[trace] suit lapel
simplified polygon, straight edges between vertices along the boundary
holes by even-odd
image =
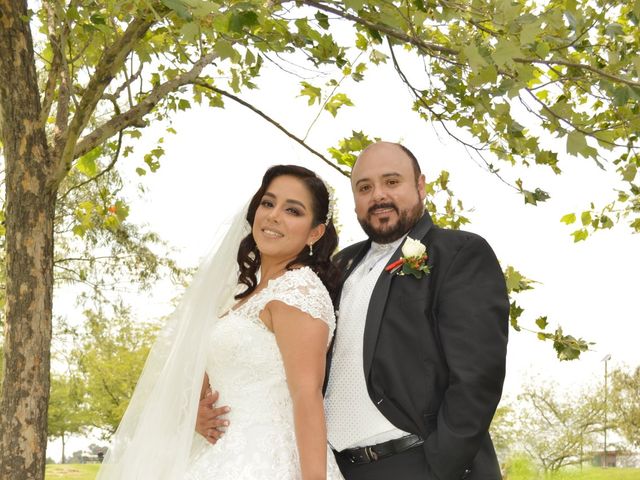
[[[367,312],[364,336],[363,355],[365,379],[368,379],[380,327],[387,300],[392,282],[396,275],[383,270],[373,290]],[[433,221],[426,211],[425,214],[408,234],[409,237],[416,239],[423,239],[433,225]],[[393,254],[388,264],[390,264],[401,258],[401,249],[404,241]]]

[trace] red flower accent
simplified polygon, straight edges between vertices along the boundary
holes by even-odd
[[[385,271],[390,272],[391,272],[399,267],[403,264],[405,260],[404,258],[400,258],[400,259],[392,263],[385,268]]]

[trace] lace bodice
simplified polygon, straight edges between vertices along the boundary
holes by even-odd
[[[252,297],[233,312],[239,314],[266,327],[258,316],[269,302],[276,300],[296,308],[309,315],[324,322],[329,326],[328,345],[334,333],[336,320],[330,296],[319,277],[308,266],[288,271],[276,278],[269,281],[266,287]]]
[[[238,479],[255,480],[270,479],[295,480],[300,478],[298,453],[296,444],[292,402],[289,392],[282,358],[274,335],[258,317],[268,303],[275,300],[296,308],[329,325],[328,344],[331,340],[335,326],[335,318],[330,297],[322,282],[310,268],[304,267],[286,273],[268,282],[266,287],[251,297],[246,302],[214,322],[209,339],[209,350],[206,369],[212,385],[220,394],[218,405],[229,405],[232,411],[227,415],[230,422],[227,432],[215,446],[205,446],[192,460],[192,465],[185,480],[234,480]],[[328,449],[327,458],[327,478],[333,480],[342,479],[332,454]]]

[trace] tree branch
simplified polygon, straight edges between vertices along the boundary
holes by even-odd
[[[55,160],[57,164],[51,180],[55,187],[60,183],[70,169],[73,160],[76,156],[74,153],[77,141],[92,115],[106,88],[121,68],[126,58],[133,49],[138,41],[143,37],[155,21],[144,18],[136,18],[128,26],[122,36],[106,49],[102,55],[78,105],[75,113],[64,136],[63,147],[61,152]]]
[[[56,14],[53,7],[50,2],[45,2],[45,7],[47,11],[47,25],[49,42],[53,52],[53,56],[44,92],[41,114],[41,123],[44,125],[47,121],[52,104],[56,85],[62,64],[62,59],[64,55],[62,48],[64,42],[61,38],[61,35],[56,34],[55,18]]]
[[[459,55],[459,50],[452,48],[426,42],[414,36],[410,36],[389,26],[375,23],[361,18],[357,16],[314,0],[301,0],[301,3],[323,11],[332,13],[340,17],[387,35],[393,38],[426,50],[443,53],[455,56]],[[588,71],[613,81],[625,84],[631,86],[640,87],[640,83],[629,79],[611,74],[589,65],[556,59],[546,60],[535,58],[527,58],[517,57],[512,60],[517,63],[526,64],[543,64],[548,66],[557,65],[561,65]]]
[[[107,139],[128,127],[135,125],[139,125],[143,117],[153,109],[157,103],[173,91],[182,86],[188,84],[193,83],[197,78],[203,69],[217,58],[219,54],[211,52],[200,58],[189,71],[175,78],[157,86],[142,100],[136,105],[124,113],[116,115],[80,140],[75,148],[73,158],[77,158],[85,154]]]
[[[418,38],[410,36],[391,27],[385,25],[374,23],[357,16],[314,0],[302,0],[299,2],[320,10],[338,15],[340,17],[374,30],[385,34],[391,37],[428,50],[453,55],[458,55],[458,50],[431,43],[426,42]]]
[[[118,161],[122,144],[123,132],[122,130],[118,132],[118,141],[116,150],[110,163],[104,169],[94,176],[78,184],[71,187],[60,197],[59,201],[63,201],[72,191],[80,188],[87,184],[96,180],[113,169]]]
[[[273,125],[290,138],[295,141],[311,153],[319,158],[325,163],[349,179],[349,173],[340,168],[319,152],[308,145],[305,141],[289,131],[284,127],[266,114],[252,105],[238,97],[228,92],[213,86],[203,81],[196,81],[195,84],[199,86],[210,90],[229,98],[251,110]]]
[[[483,148],[472,145],[456,135],[449,129],[441,115],[432,108],[424,99],[416,87],[408,79],[400,66],[396,56],[391,42],[387,42],[394,67],[402,82],[407,86],[417,102],[430,113],[433,117],[442,127],[448,135],[462,145],[466,149],[471,149],[483,162],[487,167],[488,171],[494,175],[502,182],[517,191],[517,187],[505,180],[491,165],[484,157],[482,153]]]
[[[125,77],[125,82],[116,89],[110,96],[115,101],[126,88],[127,91],[130,108],[133,106],[133,101],[131,92],[130,88],[131,84],[139,78],[142,72],[144,64],[141,62],[136,72],[132,76],[128,77],[126,70],[124,71]]]
[[[554,59],[548,60],[533,58],[523,58],[517,57],[512,60],[517,63],[528,64],[543,64],[548,66],[559,65],[585,70],[613,81],[636,87],[640,87],[640,82],[638,82],[608,73],[600,69],[585,64],[570,62],[570,61]]]

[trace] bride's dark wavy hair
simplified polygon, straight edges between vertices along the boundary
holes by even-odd
[[[264,195],[272,181],[276,178],[285,175],[294,177],[303,182],[310,193],[312,198],[312,227],[325,223],[329,207],[329,193],[323,181],[312,171],[300,166],[292,165],[277,165],[269,168],[263,176],[261,186],[251,199],[246,216],[248,223],[253,227],[256,212]],[[329,221],[323,236],[313,244],[313,256],[309,256],[309,249],[305,246],[295,259],[287,264],[286,268],[290,269],[294,266],[309,266],[319,277],[333,298],[339,282],[339,272],[330,259],[338,244],[338,237],[333,221]],[[256,274],[260,266],[260,254],[251,231],[241,242],[238,251],[237,260],[240,271],[238,282],[248,288],[234,297],[240,300],[250,295],[257,286],[257,279]]]

